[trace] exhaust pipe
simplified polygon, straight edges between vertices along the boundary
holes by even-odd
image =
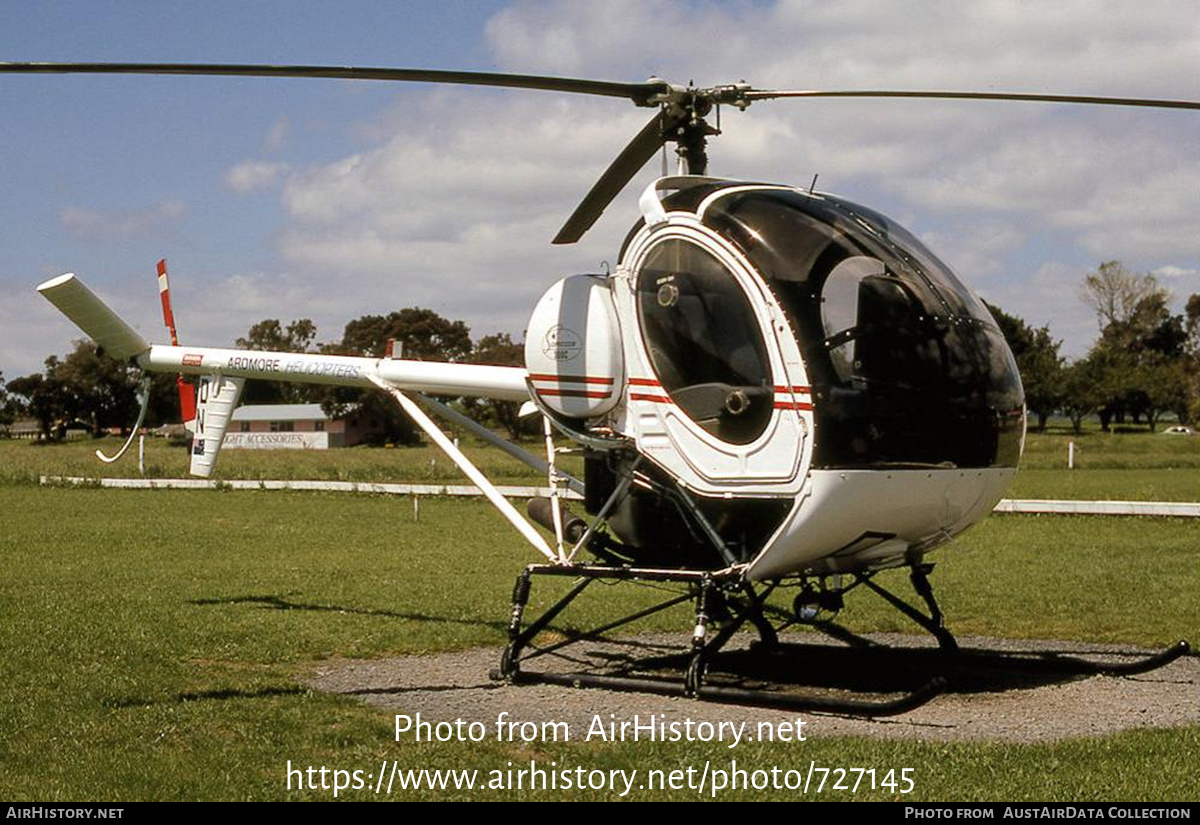
[[[528,515],[535,523],[554,533],[553,503],[549,497],[536,497],[528,501],[527,510]],[[581,518],[571,513],[565,505],[562,508],[563,538],[574,545],[583,537],[589,525]]]

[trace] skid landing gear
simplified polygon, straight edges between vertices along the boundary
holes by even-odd
[[[774,624],[768,619],[765,602],[776,584],[752,585],[737,572],[702,572],[591,565],[531,565],[515,580],[508,644],[493,678],[514,683],[542,683],[691,697],[704,700],[795,710],[812,710],[868,716],[887,716],[905,712],[926,703],[942,690],[945,680],[935,678],[891,698],[863,699],[843,695],[805,695],[756,679],[746,680],[724,673],[711,673],[721,651],[741,628],[749,624],[757,631],[756,658],[784,653]],[[657,658],[633,660],[627,654],[606,654],[599,664],[594,656],[581,660],[565,652],[582,641],[603,642],[605,633],[688,601],[694,606],[694,622],[690,645],[684,654],[663,655],[664,646],[657,646]],[[595,582],[628,582],[677,587],[681,592],[608,624],[583,632],[555,630],[559,638],[540,647],[533,642],[568,606]],[[523,626],[525,610],[535,576],[569,577],[577,580],[568,592],[529,624]],[[558,663],[565,658],[582,669],[527,671],[525,664],[552,654]]]
[[[961,648],[946,626],[928,578],[933,565],[913,564],[909,579],[928,612],[923,612],[876,583],[873,573],[856,573],[848,585],[803,582],[791,613],[766,602],[779,583],[749,583],[736,571],[715,572],[648,569],[611,565],[529,565],[516,580],[506,648],[492,678],[518,684],[551,684],[688,697],[715,702],[873,717],[899,714],[917,708],[951,686],[957,693],[1031,686],[1097,674],[1130,675],[1156,669],[1190,652],[1184,641],[1149,656],[1095,662],[1072,653]],[[817,617],[837,614],[845,593],[859,587],[872,591],[927,631],[937,640],[937,648],[900,648],[884,646]],[[670,591],[660,602],[588,631],[550,627],[578,597],[598,582],[607,585],[634,583]],[[684,603],[694,607],[690,642],[610,639],[604,634]],[[549,576],[576,580],[558,601],[526,625],[525,613],[534,579]],[[807,625],[843,642],[843,647],[780,641],[779,632],[794,625]],[[758,637],[748,650],[727,646],[740,629],[752,626]],[[544,656],[541,669],[529,669],[527,665]]]

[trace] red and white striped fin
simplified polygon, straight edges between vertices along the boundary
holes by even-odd
[[[179,346],[175,321],[171,304],[169,284],[166,260],[161,258],[157,264],[157,277],[163,313],[164,322],[168,330],[172,346]],[[196,393],[194,385],[185,380],[181,374],[177,379],[177,383],[180,399],[181,416],[184,426],[192,432],[196,432]]]
[[[164,322],[169,332],[172,346],[178,346],[178,341],[175,322],[171,306],[167,268],[165,259],[160,259],[157,264],[157,277],[163,313]]]

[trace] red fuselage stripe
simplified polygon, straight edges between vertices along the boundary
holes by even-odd
[[[600,384],[611,385],[614,383],[614,379],[610,377],[582,376],[573,376],[549,374],[530,374],[529,378],[534,381],[548,381],[562,383]]]
[[[811,392],[811,387],[804,385],[787,386],[781,385],[772,386],[772,390],[777,393],[784,393],[807,394]],[[638,386],[657,387],[662,386],[658,380],[650,378],[630,378],[628,383],[633,386]]]
[[[535,390],[539,396],[550,396],[561,397],[601,399],[608,398],[612,395],[611,391],[607,392],[564,389],[560,390],[535,388]]]
[[[811,403],[805,402],[777,401],[773,405],[773,409],[786,410],[810,411],[814,408]],[[644,401],[656,403],[672,403],[668,397],[641,393],[629,393],[629,401]]]

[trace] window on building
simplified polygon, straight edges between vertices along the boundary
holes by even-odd
[[[272,421],[270,424],[270,432],[290,432],[294,431],[294,422],[290,421]]]

